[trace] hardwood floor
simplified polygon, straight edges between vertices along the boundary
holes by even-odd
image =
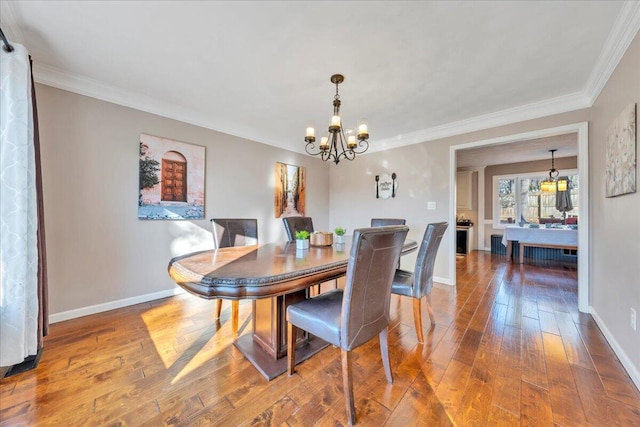
[[[412,301],[393,296],[389,347],[394,384],[386,384],[377,339],[354,351],[353,372],[358,425],[408,426],[412,425],[457,426],[514,425],[539,426],[640,426],[640,395],[590,315],[577,312],[576,265],[549,264],[544,267],[506,263],[506,258],[477,251],[458,262],[458,286],[435,285],[432,296],[436,321],[435,329],[425,329],[425,344],[419,345],[413,328]],[[339,349],[330,347],[298,366],[296,375],[267,382],[232,344],[230,305],[226,305],[220,322],[212,321],[216,303],[185,294],[52,325],[38,369],[7,378],[0,382],[0,425],[124,425],[147,426],[176,425],[279,425],[301,426],[346,424]],[[250,302],[240,303],[240,333],[250,333]]]

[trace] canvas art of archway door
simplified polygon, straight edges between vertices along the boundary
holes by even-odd
[[[174,151],[169,151],[162,157],[162,178],[161,201],[170,201],[187,202],[187,161],[181,154]]]
[[[138,218],[146,220],[191,219],[204,219],[205,183],[205,147],[146,134],[140,134],[139,148],[139,175]]]

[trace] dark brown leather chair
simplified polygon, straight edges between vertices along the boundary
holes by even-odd
[[[212,225],[215,249],[228,247],[253,245],[258,243],[257,219],[213,218],[211,221]],[[232,330],[235,338],[238,333],[239,300],[232,300]],[[222,300],[217,298],[216,314],[216,318],[219,318],[222,310]]]
[[[427,298],[427,307],[431,323],[431,327],[435,326],[435,322],[433,312],[431,305],[431,291],[433,283],[433,275],[434,263],[439,246],[448,225],[446,222],[428,224],[419,251],[416,261],[414,272],[412,272],[400,269],[396,270],[392,285],[391,292],[398,295],[414,298],[413,302],[414,322],[419,343],[425,342],[422,327],[421,300],[425,295]]]
[[[403,225],[407,224],[405,219],[397,218],[372,218],[371,221],[371,227],[375,227],[391,225]]]
[[[311,217],[284,217],[283,220],[288,239],[291,242],[295,240],[295,233],[299,231],[305,230],[310,233],[314,233],[313,222]]]
[[[317,297],[289,305],[287,309],[288,333],[288,366],[289,376],[295,372],[295,343],[299,328],[341,348],[343,383],[349,424],[355,424],[356,420],[351,369],[351,351],[379,335],[383,365],[388,383],[393,383],[388,354],[387,334],[389,321],[391,286],[394,273],[408,230],[406,226],[383,227],[358,229],[354,231],[352,247],[347,268],[345,290],[334,289]]]
[[[257,230],[257,219],[221,219],[215,218],[211,220],[212,224],[215,248],[220,248],[238,246],[244,246],[257,244],[258,233]]]
[[[284,217],[283,221],[289,242],[295,242],[295,233],[304,230],[310,233],[314,232],[313,222],[311,217]],[[321,291],[321,285],[320,283],[309,288],[309,296],[319,295]]]

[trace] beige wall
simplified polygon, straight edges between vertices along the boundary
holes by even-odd
[[[589,145],[590,225],[591,257],[590,261],[591,305],[599,324],[636,382],[640,382],[640,335],[629,328],[629,308],[640,310],[640,223],[637,218],[640,210],[640,193],[604,199],[604,167],[606,128],[628,103],[640,101],[640,38],[636,37],[593,107],[575,111],[357,157],[353,162],[345,161],[339,165],[325,164],[309,157],[44,86],[37,86],[42,146],[47,245],[49,261],[51,312],[55,313],[176,288],[166,274],[167,261],[172,257],[210,243],[209,221],[140,221],[136,219],[138,137],[143,132],[207,146],[206,216],[258,217],[261,242],[284,239],[281,221],[273,219],[273,164],[277,161],[307,166],[307,208],[318,230],[329,230],[341,225],[349,230],[367,225],[373,216],[405,217],[411,230],[409,237],[419,241],[428,222],[448,220],[449,212],[449,147],[455,145],[561,126],[590,120]],[[396,171],[399,184],[397,198],[376,200],[374,175]],[[456,254],[445,237],[436,261],[435,276],[444,281],[449,281],[448,261]],[[403,266],[411,269],[415,258],[404,257]],[[427,202],[436,202],[436,210],[427,210]]]
[[[420,239],[428,222],[447,220],[449,205],[449,150],[450,146],[587,121],[590,125],[589,134],[590,246],[590,305],[600,326],[636,383],[640,384],[640,328],[635,332],[629,326],[630,308],[634,307],[640,316],[640,253],[640,192],[609,199],[604,198],[605,141],[607,128],[628,103],[640,103],[640,35],[636,37],[592,108],[585,109],[409,146],[359,157],[354,162],[332,168],[331,175],[330,223],[351,228],[364,224],[372,216],[398,216],[407,218],[410,229],[410,238]],[[399,183],[397,199],[375,200],[374,176],[384,172],[397,172]],[[455,250],[448,245],[449,240],[445,236],[436,261],[435,275],[449,281],[448,263]],[[432,211],[426,209],[428,201],[437,201],[437,209]],[[402,267],[411,266],[406,256]],[[548,168],[548,162],[542,162],[544,170]],[[571,166],[558,163],[560,169]]]
[[[640,316],[640,192],[638,174],[636,170],[636,193],[610,198],[604,197],[605,155],[605,144],[608,127],[626,106],[632,103],[640,104],[640,35],[637,35],[591,109],[589,171],[590,169],[591,233],[592,247],[590,264],[591,290],[591,303],[595,316],[599,317],[615,342],[631,360],[634,366],[636,385],[640,380],[640,325],[635,332],[630,328],[630,309],[634,307]],[[640,152],[636,144],[636,153]]]
[[[359,156],[353,161],[332,165],[330,177],[330,223],[332,227],[339,226],[346,227],[349,231],[359,227],[369,226],[371,217],[394,217],[405,218],[410,229],[408,238],[420,241],[428,223],[433,222],[446,221],[449,209],[448,174],[448,146],[443,144],[420,144],[388,151]],[[376,199],[375,186],[375,175],[396,172],[398,185],[395,198],[383,199]],[[436,259],[435,276],[448,280],[447,264],[449,249],[448,238],[446,234]],[[412,269],[415,262],[415,253],[402,258],[402,267]],[[436,210],[427,210],[427,201],[436,202]]]
[[[307,211],[318,228],[327,228],[329,197],[329,167],[314,158],[90,98],[42,85],[36,85],[41,139],[50,304],[51,315],[177,288],[166,273],[169,258],[200,248],[212,247],[209,217],[254,217],[258,219],[260,242],[286,240],[282,220],[274,218],[274,177],[275,161],[307,167]],[[206,147],[206,220],[196,221],[137,220],[139,136],[142,132]]]
[[[330,176],[330,222],[332,226],[341,225],[351,229],[357,226],[366,225],[371,217],[378,216],[405,217],[410,228],[409,238],[420,240],[428,223],[436,221],[447,221],[449,213],[449,151],[451,146],[461,144],[587,121],[588,117],[588,110],[578,110],[572,112],[427,142],[357,157],[353,162],[341,163],[337,166],[332,165]],[[451,248],[449,242],[449,229],[442,242],[436,261],[434,274],[438,280],[444,283],[450,282],[449,261],[451,256],[455,256],[455,247]],[[386,173],[397,172],[399,185],[396,198],[384,200],[375,198],[375,175]],[[415,256],[404,256],[402,262],[403,268],[412,268],[415,261]],[[429,201],[436,202],[436,210],[426,210]],[[477,226],[473,233],[477,235]]]

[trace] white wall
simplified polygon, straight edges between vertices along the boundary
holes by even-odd
[[[212,248],[209,217],[254,217],[258,219],[259,241],[266,242],[286,239],[282,220],[274,218],[274,179],[275,161],[307,167],[307,212],[319,229],[328,228],[329,184],[329,166],[314,158],[90,98],[38,84],[36,89],[40,126],[50,307],[53,320],[89,313],[84,308],[97,305],[104,309],[113,308],[113,301],[137,302],[142,297],[179,289],[167,274],[167,264],[172,257],[201,248]],[[199,221],[159,221],[137,220],[139,133],[146,133],[206,147],[206,219]]]
[[[594,316],[614,347],[636,383],[640,388],[640,324],[635,332],[630,326],[630,309],[634,308],[640,316],[640,176],[636,170],[636,193],[605,199],[604,192],[605,161],[607,129],[624,108],[634,102],[640,108],[640,35],[637,35],[591,109],[590,138],[590,168],[591,211],[592,225],[591,229],[593,246],[590,265],[592,278],[591,301]],[[636,143],[637,160],[640,160],[640,151]]]

